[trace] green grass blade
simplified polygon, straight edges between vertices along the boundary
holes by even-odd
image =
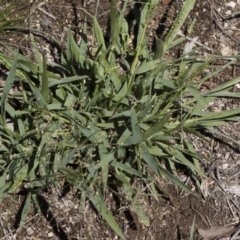
[[[222,92],[206,93],[207,96],[212,97],[223,97],[236,98],[240,98],[240,93],[228,92],[222,91]]]
[[[118,102],[119,101],[126,96],[128,89],[128,85],[126,80],[123,86],[119,92],[117,93],[113,99],[114,101]]]
[[[117,0],[110,0],[111,4],[110,9],[111,7],[110,14],[111,22],[110,20],[111,36],[111,40],[116,49],[117,46],[117,44],[120,28],[119,23],[120,25],[118,12],[117,5]]]
[[[138,198],[138,192],[136,195],[136,190],[133,189],[129,182],[129,178],[122,172],[120,172],[116,167],[115,169],[116,173],[116,177],[123,183],[123,187],[122,189],[126,196],[126,197],[137,214],[139,218],[139,221],[145,225],[148,226],[150,225],[150,221],[148,217],[146,215],[137,198]]]
[[[21,214],[21,217],[19,229],[20,229],[24,226],[23,225],[25,222],[30,209],[31,201],[31,193],[28,193],[26,198],[24,204]]]
[[[42,77],[42,82],[41,93],[46,103],[49,101],[49,94],[48,79],[47,71],[46,58],[46,54],[44,51],[43,55],[43,59],[42,63],[43,67],[42,70],[43,68]]]
[[[177,33],[180,29],[188,16],[190,11],[192,10],[196,0],[186,0],[178,14],[172,26],[165,39],[164,40],[164,52],[163,50],[164,54],[168,48],[169,48],[177,34]]]
[[[195,224],[195,216],[194,216],[191,228],[190,233],[190,240],[194,240]]]
[[[153,156],[149,153],[148,149],[145,143],[141,143],[140,145],[139,143],[139,151],[140,155],[143,159],[153,171],[153,173],[154,171],[157,175],[158,173],[159,168],[157,163]]]
[[[142,206],[138,201],[135,201],[131,204],[133,208],[133,210],[134,208],[139,218],[139,221],[146,226],[150,227],[148,226],[150,226],[150,222],[149,218],[145,213]]]
[[[150,1],[148,2],[144,2],[143,5],[144,5],[141,11],[139,26],[137,40],[137,46],[140,48],[142,48],[143,42],[143,36],[145,35],[147,20],[148,14],[148,10],[150,2]]]
[[[0,204],[4,199],[4,197],[5,199],[7,195],[8,197],[8,193],[11,192],[11,187],[12,183],[10,182],[4,182],[5,184],[1,187],[0,188]],[[0,180],[2,180],[1,177]]]
[[[99,154],[100,158],[100,162],[96,164],[97,165],[93,168],[96,170],[107,165],[113,161],[114,159],[114,154],[110,152],[110,154],[107,150],[105,145],[101,144],[99,144],[98,149]]]
[[[37,212],[37,213],[41,213],[41,207],[38,200],[38,195],[34,193],[32,195],[32,200],[35,208]]]
[[[103,51],[107,50],[106,49],[105,41],[104,38],[102,30],[98,22],[96,17],[94,15],[93,20],[93,27],[94,35],[96,38],[99,48],[102,48]]]
[[[106,206],[99,193],[100,192],[95,192],[97,193],[92,196],[90,194],[89,198],[97,210],[101,215],[103,218],[108,224],[117,234],[121,239],[125,239],[125,238],[122,232],[117,223],[110,212]]]
[[[177,186],[178,186],[188,192],[193,194],[193,192],[185,185],[177,178],[168,171],[162,168],[159,169],[160,174],[164,176],[173,183]]]
[[[13,119],[16,115],[16,110],[10,105],[8,101],[5,101],[5,112],[7,112]]]
[[[153,70],[157,68],[161,61],[161,59],[157,59],[155,60],[151,60],[153,61],[146,62],[142,64],[136,69],[135,74],[141,74],[146,73]]]
[[[127,172],[127,173],[132,175],[132,174],[134,175],[142,178],[143,176],[141,172],[139,171],[138,171],[130,166],[128,166],[125,162],[125,164],[118,162],[114,162],[116,161],[112,162],[111,166],[118,168],[119,170]]]
[[[36,100],[41,107],[46,108],[47,108],[47,104],[40,91],[38,90],[40,89],[38,89],[30,83],[30,85],[29,83],[32,92]]]
[[[156,47],[154,55],[154,60],[161,59],[162,59],[163,55],[164,47],[164,42],[162,41],[163,40],[156,37],[155,40]]]
[[[236,77],[238,78],[235,78],[222,84],[219,86],[205,93],[204,92],[204,96],[208,96],[210,94],[222,91],[230,87],[231,87],[240,82],[240,77]]]
[[[234,143],[238,145],[240,145],[240,142],[239,141],[234,139],[220,131],[216,130],[218,129],[211,128],[209,128],[207,129],[213,133],[225,138]]]
[[[43,72],[43,62],[41,54],[38,49],[37,45],[34,39],[32,34],[30,34],[31,44],[33,45],[33,49],[35,54],[36,59],[38,63],[39,69],[38,68],[39,72]],[[25,60],[24,64],[27,65],[31,64],[30,62],[29,64],[29,59],[24,58]],[[40,74],[39,78],[40,76],[40,81],[42,81],[42,77]]]
[[[4,123],[5,123],[5,116],[6,110],[5,112],[6,104],[7,97],[10,91],[15,80],[17,66],[18,58],[18,52],[15,56],[13,63],[7,78],[3,89],[3,92],[1,96],[1,122]]]

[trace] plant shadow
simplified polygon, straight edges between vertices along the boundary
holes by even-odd
[[[43,216],[47,221],[51,227],[54,234],[60,240],[68,240],[67,234],[66,233],[56,219],[53,214],[50,210],[50,206],[46,199],[42,196],[39,194],[37,194],[37,199],[36,197],[38,204],[39,204],[41,213]],[[15,229],[18,229],[21,221],[21,216],[24,209],[24,206],[27,198],[27,194],[28,194],[26,190],[24,190],[19,193],[20,195],[24,195],[24,199],[15,217],[15,221],[14,226]]]

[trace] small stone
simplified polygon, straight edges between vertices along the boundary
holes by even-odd
[[[224,46],[221,50],[222,57],[223,56],[227,56],[232,55],[232,49],[228,46]]]
[[[53,233],[51,232],[49,232],[48,235],[48,237],[53,237]]]
[[[26,230],[28,235],[32,235],[34,232],[32,228],[28,227],[27,230]]]
[[[232,11],[231,10],[227,10],[226,13],[226,15],[231,15],[232,13]]]
[[[224,163],[226,164],[222,164],[222,169],[227,169],[229,165],[230,164]]]
[[[224,28],[228,29],[227,28],[229,27],[229,25],[226,21],[224,24]]]
[[[236,88],[240,89],[240,84],[238,83],[234,86],[236,86]]]
[[[229,7],[234,8],[236,7],[236,3],[232,1],[230,2],[225,4]]]

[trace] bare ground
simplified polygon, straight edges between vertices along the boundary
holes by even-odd
[[[204,180],[200,183],[206,198],[199,193],[195,196],[187,194],[169,183],[159,182],[159,197],[158,201],[143,194],[141,201],[144,208],[151,221],[150,228],[141,224],[133,210],[121,205],[114,196],[109,195],[106,200],[108,205],[122,229],[127,239],[134,240],[189,239],[189,235],[194,216],[196,217],[195,229],[229,225],[236,226],[239,221],[239,200],[240,190],[238,186],[240,163],[239,159],[240,153],[238,146],[206,133],[210,140],[211,144],[203,143],[195,138],[191,139],[198,151],[214,161],[202,162],[202,167],[207,173],[210,179]],[[38,193],[38,199],[41,204],[41,211],[37,213],[33,206],[26,222],[20,231],[18,228],[22,204],[26,196],[24,190],[18,194],[10,196],[0,204],[0,239],[59,239],[63,240],[112,239],[119,239],[106,224],[102,218],[96,213],[88,201],[82,211],[79,211],[79,194],[74,189],[70,189],[64,182],[60,182],[60,187],[50,186]],[[182,32],[186,34],[186,29],[196,17],[196,23],[191,38],[198,37],[198,42],[206,46],[201,50],[201,54],[213,53],[223,55],[225,50],[230,54],[238,55],[240,40],[239,32],[240,22],[237,18],[220,22],[220,16],[215,12],[214,7],[225,17],[228,11],[237,12],[240,8],[240,3],[236,0],[232,1],[212,0],[206,1],[198,0],[188,19]],[[29,23],[32,29],[38,29],[48,35],[47,39],[53,37],[60,39],[63,44],[68,25],[75,26],[80,32],[86,16],[89,32],[92,28],[91,19],[84,13],[85,9],[92,14],[96,11],[94,1],[89,4],[86,0],[84,5],[80,1],[52,0],[41,6],[46,12],[36,10],[30,13]],[[159,7],[153,18],[152,25],[155,29],[158,36],[162,37],[170,26],[183,2],[179,0],[165,1],[159,1]],[[29,33],[10,33],[1,37],[1,43],[10,43],[14,46],[20,46],[22,53],[31,54],[29,43]],[[205,88],[212,88],[239,75],[240,69],[238,63],[217,77],[210,80]],[[220,111],[226,109],[239,108],[239,99],[218,99],[211,107],[210,111]],[[240,123],[226,125],[222,130],[239,141]],[[47,40],[39,36],[37,38],[39,46],[49,51],[49,57],[54,51]],[[101,0],[98,12],[103,13],[109,9],[109,1]],[[101,16],[99,20],[102,26],[106,28],[109,17],[107,13]],[[198,188],[191,179],[183,179],[194,190]],[[32,0],[29,9],[33,9],[39,2]],[[179,54],[178,50],[168,54],[173,57]],[[202,239],[196,231],[194,239]],[[228,5],[231,1],[237,5],[233,8]],[[239,91],[237,85],[232,91]],[[215,20],[224,28],[220,29]]]

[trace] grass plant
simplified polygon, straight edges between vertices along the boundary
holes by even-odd
[[[0,31],[2,35],[4,30],[8,30],[12,28],[15,28],[21,24],[23,24],[26,19],[27,15],[26,13],[28,8],[27,1],[23,0],[17,1],[19,0],[13,0],[9,1],[5,0],[0,0],[1,9],[0,12]],[[19,13],[21,10],[21,15],[19,15]]]
[[[22,211],[20,227],[24,225],[31,204],[40,209],[37,196],[39,190],[51,183],[59,185],[59,179],[63,179],[80,191],[82,209],[87,199],[91,201],[99,213],[116,233],[124,240],[124,235],[105,203],[105,199],[111,192],[118,196],[123,202],[127,202],[138,215],[140,222],[149,226],[149,221],[139,201],[139,196],[145,193],[144,183],[148,185],[152,196],[157,200],[158,194],[155,183],[156,178],[171,182],[184,189],[191,192],[178,178],[178,165],[184,166],[196,180],[200,177],[206,177],[200,166],[202,157],[196,151],[186,135],[192,134],[206,141],[200,130],[217,133],[214,127],[222,125],[229,121],[237,121],[240,109],[227,110],[218,113],[206,111],[208,106],[216,97],[223,96],[239,97],[239,93],[230,94],[228,90],[235,84],[239,82],[240,78],[236,78],[213,89],[203,93],[198,90],[199,85],[218,73],[219,69],[205,78],[202,73],[213,62],[213,58],[199,58],[196,51],[182,51],[181,57],[167,61],[164,56],[172,48],[183,42],[183,38],[175,38],[178,32],[194,5],[195,0],[186,0],[167,35],[163,40],[156,38],[156,51],[151,53],[148,46],[147,27],[159,0],[141,1],[141,10],[135,24],[138,30],[135,37],[136,43],[129,47],[130,24],[125,20],[125,11],[128,1],[124,2],[122,11],[117,11],[117,0],[111,0],[111,11],[110,37],[106,40],[103,31],[98,22],[97,15],[93,16],[93,32],[98,48],[93,52],[89,47],[86,28],[83,29],[81,43],[77,44],[69,27],[66,48],[62,49],[59,62],[47,62],[45,54],[39,51],[32,35],[31,40],[37,63],[13,50],[14,58],[9,57],[0,52],[0,63],[10,70],[1,94],[0,143],[0,202],[11,193],[15,193],[22,186],[28,191]],[[20,109],[15,109],[7,101],[12,98],[19,102]],[[20,87],[18,93],[11,93],[10,89],[17,80]],[[222,66],[221,70],[237,60],[232,57],[226,66]],[[7,123],[10,118],[14,125],[13,131]]]

